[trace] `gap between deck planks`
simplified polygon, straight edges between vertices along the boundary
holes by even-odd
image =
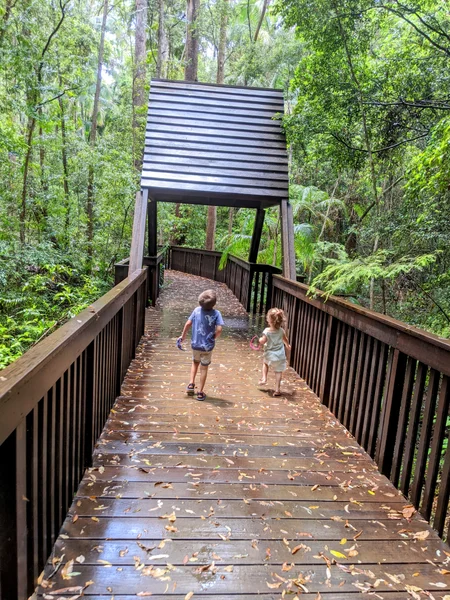
[[[145,336],[96,447],[92,466],[85,474],[44,573],[44,581],[35,594],[38,600],[84,596],[94,600],[128,600],[150,594],[156,599],[182,600],[192,592],[203,600],[250,599],[274,600],[286,592],[308,599],[344,600],[366,596],[394,600],[418,597],[445,598],[450,592],[449,549],[417,514],[406,520],[403,513],[408,504],[347,432],[292,370],[286,374],[283,398],[274,398],[270,390],[257,389],[261,354],[249,350],[246,317],[241,306],[224,285],[170,271],[165,276],[171,283],[161,296],[162,308],[148,310]],[[179,353],[173,345],[200,292],[210,287],[219,289],[219,304],[228,326],[215,351],[207,385],[208,399],[202,403],[183,394],[190,367],[190,352]]]

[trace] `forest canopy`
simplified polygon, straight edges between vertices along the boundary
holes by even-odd
[[[147,99],[152,77],[283,88],[286,102],[283,124],[289,145],[290,197],[294,212],[297,273],[313,286],[449,338],[450,328],[450,14],[444,0],[114,0],[0,0],[0,368],[12,361],[43,336],[105,292],[112,284],[114,263],[129,255],[134,197],[139,184]],[[216,249],[247,258],[254,218],[252,210],[208,209],[202,206],[162,204],[158,209],[158,242]],[[280,225],[276,209],[268,209],[258,261],[281,264]]]

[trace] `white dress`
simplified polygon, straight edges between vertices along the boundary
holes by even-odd
[[[271,331],[270,328],[266,328],[263,332],[267,339],[267,341],[264,347],[264,352],[263,361],[276,372],[281,372],[286,370],[286,357],[285,346],[283,342],[283,338],[285,334],[284,330],[281,328],[275,331]]]

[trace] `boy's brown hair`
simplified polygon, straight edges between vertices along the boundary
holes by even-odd
[[[206,290],[199,295],[198,301],[200,306],[205,310],[209,310],[213,309],[216,304],[217,300],[217,296],[215,290]]]

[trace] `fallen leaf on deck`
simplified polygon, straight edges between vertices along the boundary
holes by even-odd
[[[334,556],[338,558],[341,558],[346,559],[347,557],[347,556],[340,552],[333,550],[331,550],[330,553]]]

